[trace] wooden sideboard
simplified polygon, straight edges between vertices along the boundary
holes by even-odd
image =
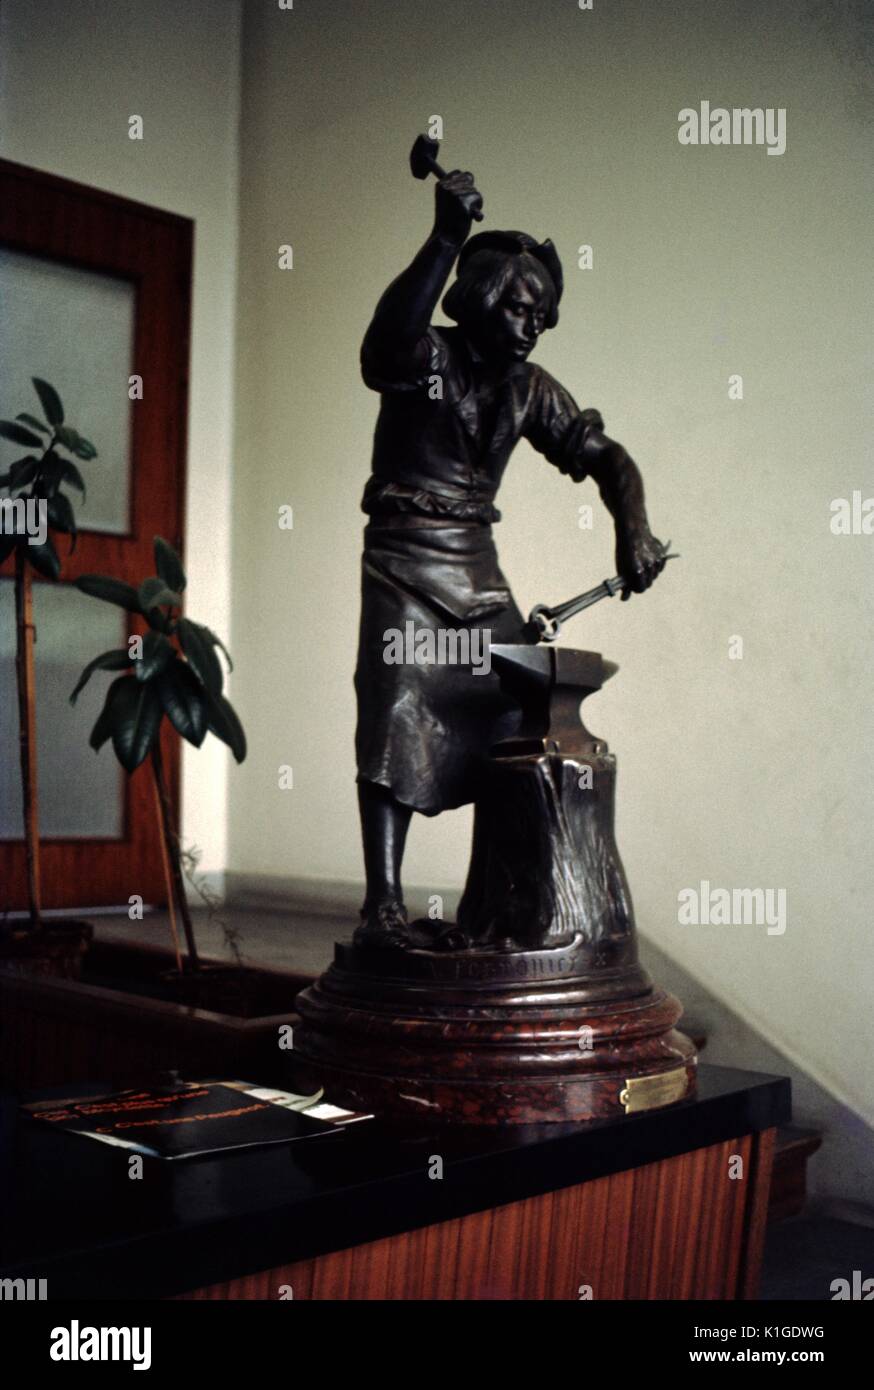
[[[789,1118],[790,1088],[786,1079],[702,1065],[697,1098],[664,1109],[582,1124],[462,1128],[391,1126],[379,1120],[361,1122],[335,1137],[178,1163],[148,1162],[142,1181],[130,1181],[126,1152],[19,1122],[8,1099],[3,1109],[8,1158],[0,1185],[0,1276],[47,1277],[50,1297],[186,1299],[411,1300],[747,1299],[756,1297],[776,1126]]]

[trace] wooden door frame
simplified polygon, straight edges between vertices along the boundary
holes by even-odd
[[[152,535],[162,534],[183,553],[185,484],[194,222],[190,219],[17,163],[0,158],[0,247],[123,279],[135,285],[134,371],[144,379],[143,397],[131,410],[131,494],[127,536],[83,530],[73,555],[62,554],[62,583],[89,572],[117,573],[123,553],[142,577],[154,572]],[[125,778],[122,839],[92,837],[45,839],[41,847],[44,906],[93,906],[108,900],[126,904],[131,893],[141,894],[146,902],[165,903],[166,899],[149,766]],[[0,841],[1,908],[22,908],[26,901],[23,841]],[[165,724],[161,745],[178,825],[180,768],[179,739]],[[133,878],[124,866],[133,856],[149,867]],[[92,865],[87,846],[101,846],[103,866]],[[14,563],[12,556],[0,568],[0,577],[11,577]],[[3,402],[0,409],[32,408],[25,402]],[[143,631],[143,622],[134,620],[128,631]],[[167,534],[167,516],[175,517],[175,527]]]

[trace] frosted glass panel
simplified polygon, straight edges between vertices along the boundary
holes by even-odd
[[[133,283],[0,248],[0,418],[10,418],[22,411],[41,417],[42,411],[30,380],[35,376],[47,380],[60,392],[68,423],[96,445],[99,458],[79,465],[87,486],[86,502],[75,505],[79,528],[121,534],[129,531],[131,402],[128,396],[128,379],[134,370],[135,289]],[[4,442],[0,458],[5,465],[23,452],[20,447]]]
[[[106,688],[119,673],[96,673],[72,707],[68,698],[84,666],[101,652],[126,645],[125,613],[114,607],[88,598],[71,586],[40,583],[33,588],[36,637],[38,780],[41,835],[48,838],[120,838],[123,833],[123,773],[109,744],[96,754],[88,744],[90,732],[103,704]],[[19,839],[23,834],[18,755],[17,693],[16,689],[14,588],[12,580],[1,580],[0,589],[0,839]]]

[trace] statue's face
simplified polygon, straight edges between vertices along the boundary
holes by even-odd
[[[535,346],[538,338],[544,329],[546,309],[544,297],[535,286],[529,285],[523,276],[519,275],[511,280],[500,299],[487,316],[480,330],[477,346],[486,358],[507,365],[515,361],[525,361]]]

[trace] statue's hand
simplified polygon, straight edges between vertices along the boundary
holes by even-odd
[[[630,598],[632,592],[642,592],[649,588],[665,567],[664,545],[652,535],[647,526],[636,530],[624,531],[617,536],[616,556],[617,572],[629,583],[622,595],[623,600]]]
[[[469,234],[472,220],[482,220],[483,199],[474,184],[472,173],[455,170],[437,181],[435,192],[435,232],[461,245]]]

